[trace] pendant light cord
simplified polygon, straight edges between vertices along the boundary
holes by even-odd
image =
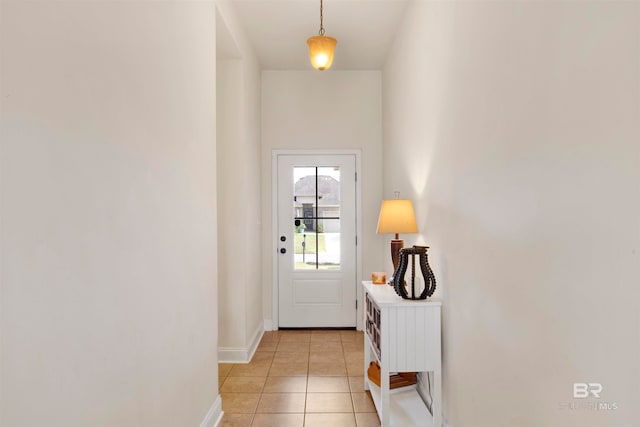
[[[320,28],[319,35],[324,37],[325,31],[323,27],[323,0],[320,0]]]

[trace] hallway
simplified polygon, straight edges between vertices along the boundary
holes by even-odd
[[[317,330],[309,331],[266,331],[250,364],[219,364],[220,390],[223,403],[224,417],[220,427],[318,427],[322,426],[343,427],[377,427],[379,423],[370,395],[363,388],[363,333],[353,331]]]

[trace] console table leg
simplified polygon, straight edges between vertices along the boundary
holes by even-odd
[[[432,405],[433,417],[434,423],[434,427],[442,427],[442,376],[441,369],[434,370],[434,393]]]
[[[389,370],[387,364],[383,363],[381,366],[381,400],[382,404],[381,417],[381,427],[390,427],[390,396],[389,389],[390,391]]]

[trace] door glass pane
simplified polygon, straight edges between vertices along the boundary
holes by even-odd
[[[318,254],[318,264],[317,268],[320,270],[340,270],[340,232],[328,232],[318,234],[322,247]]]
[[[300,220],[300,225],[296,227],[298,232],[311,232],[315,230],[316,204],[316,167],[294,167],[294,220]]]
[[[312,231],[309,231],[298,228],[298,231],[294,230],[294,243],[295,247],[294,258],[294,265],[296,270],[308,270],[317,268],[316,245],[316,233]],[[315,229],[315,224],[310,227]],[[311,221],[315,223],[315,219]]]
[[[335,208],[340,206],[340,171],[339,167],[318,167],[318,206],[323,206]],[[321,216],[328,216],[321,213]]]
[[[340,266],[340,167],[294,167],[294,235],[295,241],[294,264],[296,269],[337,270]]]

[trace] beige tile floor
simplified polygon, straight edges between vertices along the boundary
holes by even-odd
[[[370,394],[363,389],[363,333],[354,331],[315,330],[311,331],[278,331],[266,332],[251,362],[247,364],[219,364],[220,386],[224,416],[220,427],[379,427],[379,421]]]

